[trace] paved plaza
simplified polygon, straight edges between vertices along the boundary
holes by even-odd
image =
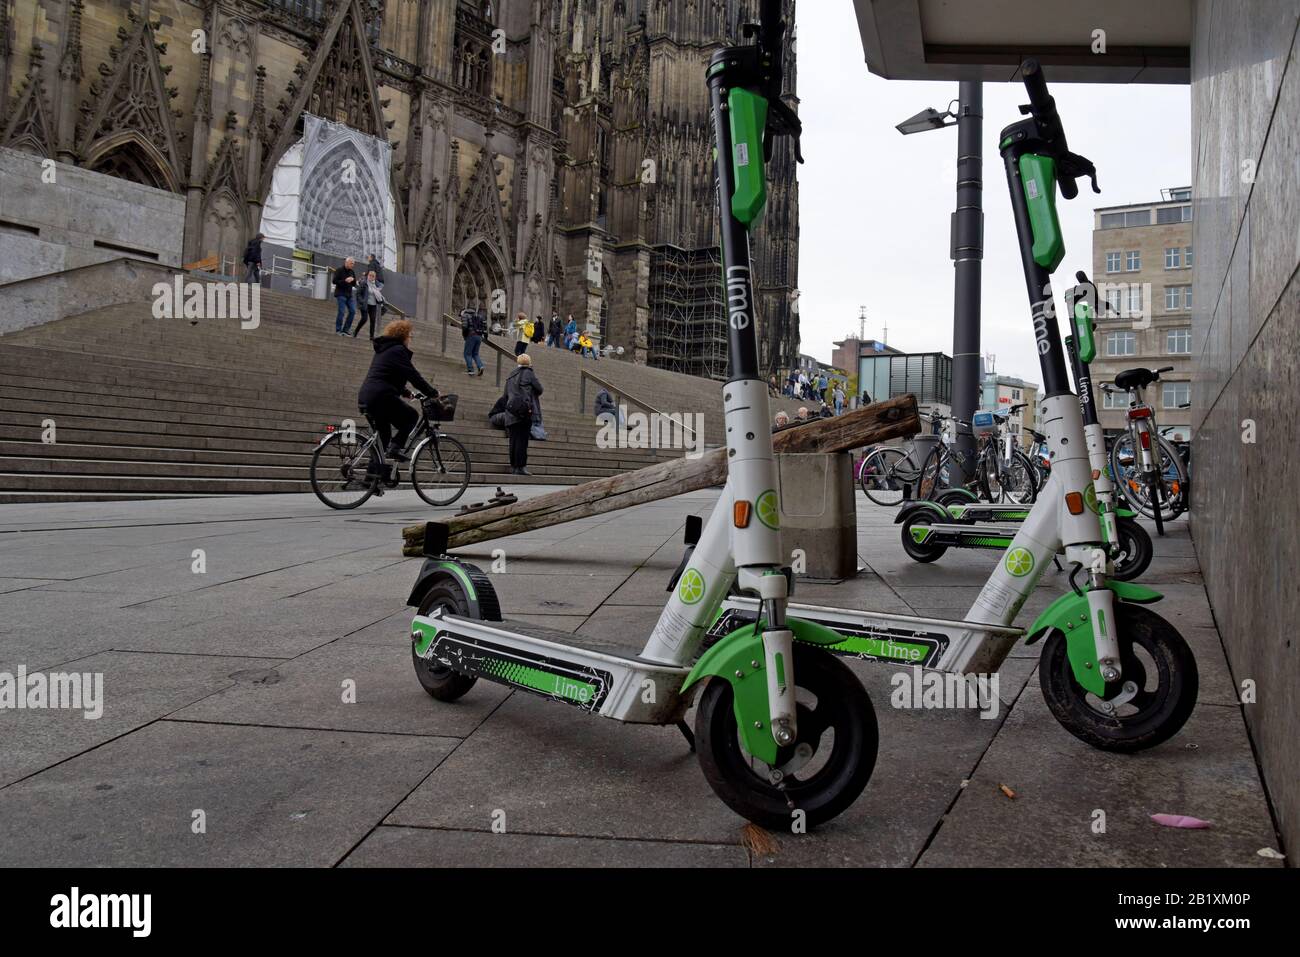
[[[0,865],[432,866],[475,865],[682,866],[1277,866],[1256,852],[1279,844],[1184,519],[1171,525],[1143,582],[1167,596],[1155,609],[1177,625],[1198,656],[1200,704],[1181,734],[1151,752],[1127,757],[1094,751],[1059,727],[1044,705],[1036,672],[1038,646],[1017,648],[1000,673],[1000,712],[900,710],[890,706],[890,666],[852,663],[877,707],[882,743],[874,778],[852,809],[811,835],[774,835],[775,850],[744,841],[743,822],[713,795],[677,729],[619,725],[482,681],[454,705],[435,702],[419,687],[410,662],[406,598],[421,561],[401,558],[401,528],[455,509],[431,510],[401,491],[350,512],[329,512],[308,494],[134,502],[0,505],[0,671],[102,673],[103,715],[94,721],[73,710],[0,709]],[[504,614],[638,650],[665,597],[688,514],[707,514],[717,493],[696,493],[458,551],[487,570],[495,549],[504,550],[505,571],[493,576]],[[859,577],[841,585],[799,583],[795,600],[946,616],[964,614],[999,553],[953,552],[932,566],[905,557],[891,515],[859,498]],[[1050,570],[1020,618],[1024,625],[1067,587],[1064,574]],[[1210,829],[1162,828],[1149,818],[1159,812],[1211,820]],[[547,489],[521,485],[521,497]]]

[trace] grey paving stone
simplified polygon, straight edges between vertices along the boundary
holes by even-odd
[[[504,686],[480,681],[473,694],[452,703],[435,701],[422,689],[414,672],[407,642],[390,648],[368,643],[333,642],[290,661],[276,662],[267,680],[240,683],[174,713],[173,719],[222,723],[462,737],[469,735],[510,693]]]
[[[58,665],[57,672],[87,676],[81,684],[88,691],[97,684],[102,692],[96,695],[98,707],[91,707],[91,700],[82,697],[82,709],[0,710],[0,730],[4,739],[4,760],[0,764],[0,787],[127,733],[224,688],[253,685],[278,663],[272,660],[189,655],[104,652]],[[100,717],[85,717],[98,710]],[[38,672],[48,677],[45,668]]]
[[[377,827],[340,865],[346,867],[404,867],[408,868],[493,867],[553,868],[558,867],[607,868],[651,867],[749,867],[749,854],[742,846],[730,845],[566,837],[386,826]]]
[[[0,791],[0,866],[331,866],[348,853],[457,743],[455,739],[197,724],[163,721],[112,742]],[[193,834],[195,809],[205,812],[207,833]]]
[[[1155,749],[1136,755],[1107,754],[1088,747],[1055,723],[1040,695],[1024,695],[920,861],[923,866],[1246,867],[1270,865],[1255,852],[1277,844],[1239,711],[1214,705],[1199,706],[1180,733]],[[1184,830],[1159,826],[1149,818],[1154,813],[1183,814],[1214,822],[1211,829]],[[1105,813],[1105,834],[1093,833],[1097,810]],[[999,788],[1004,783],[1017,794],[1010,800]]]

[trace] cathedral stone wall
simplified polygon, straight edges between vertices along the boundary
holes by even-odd
[[[236,259],[260,222],[275,165],[302,135],[303,114],[314,114],[388,140],[394,149],[389,191],[397,208],[398,269],[416,278],[422,319],[470,305],[504,313],[571,314],[633,361],[651,361],[651,340],[673,323],[726,323],[721,310],[706,302],[682,315],[653,297],[655,265],[669,249],[707,254],[719,242],[704,67],[715,49],[740,41],[741,24],[758,14],[755,0],[45,0],[0,1],[0,145],[174,194],[186,203],[180,260]],[[788,143],[778,147],[768,211],[754,243],[762,356],[775,369],[797,357],[797,185]],[[683,370],[716,375],[717,364],[682,354],[661,361]],[[791,39],[788,91],[796,89]]]

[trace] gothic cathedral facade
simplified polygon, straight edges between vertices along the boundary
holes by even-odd
[[[235,262],[260,223],[278,165],[302,135],[305,113],[344,125],[392,144],[389,193],[397,269],[417,278],[420,316],[472,306],[512,314],[572,316],[631,360],[713,377],[725,377],[725,311],[717,268],[718,231],[705,67],[716,48],[741,41],[742,24],[757,17],[757,0],[0,0],[0,144],[185,196],[185,262],[216,255]],[[771,194],[753,249],[762,357],[769,370],[789,369],[798,359],[798,191],[792,147],[782,142],[773,160]],[[789,32],[787,97],[795,103],[794,32]]]

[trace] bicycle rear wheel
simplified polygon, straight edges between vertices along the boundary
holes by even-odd
[[[860,470],[860,485],[865,495],[875,504],[890,507],[897,506],[902,500],[907,482],[914,480],[917,469],[909,454],[898,448],[885,447],[874,450],[865,458]]]
[[[462,496],[469,483],[471,468],[469,453],[460,442],[446,435],[428,439],[419,446],[412,457],[410,476],[413,487],[421,499],[432,506],[444,506],[452,504]]]
[[[367,474],[374,441],[369,434],[345,431],[332,432],[315,450],[310,468],[310,479],[313,491],[322,502],[332,508],[342,510],[358,508],[374,493],[374,476]]]
[[[1003,476],[1001,486],[1006,499],[1017,504],[1028,505],[1034,503],[1038,492],[1037,471],[1027,456],[1018,450],[1013,450],[1012,459]]]

